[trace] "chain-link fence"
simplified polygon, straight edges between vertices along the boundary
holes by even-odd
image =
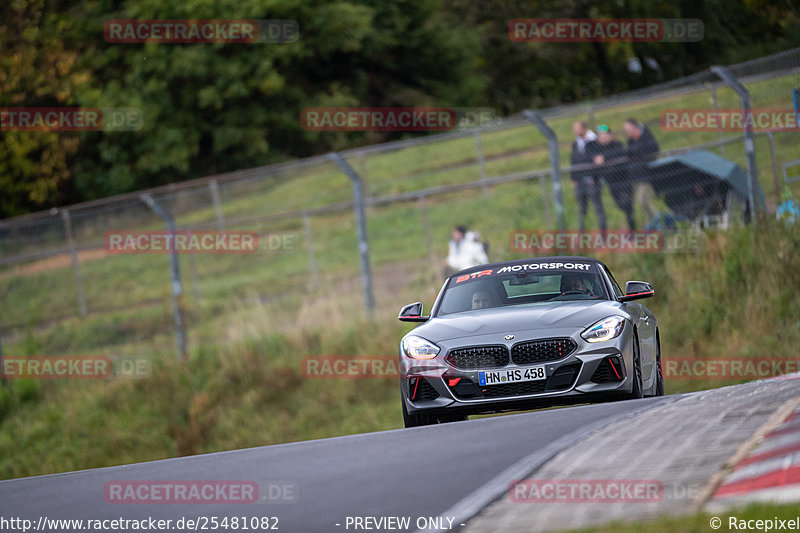
[[[257,327],[279,329],[324,322],[329,313],[355,313],[374,302],[380,313],[394,311],[407,292],[433,294],[440,284],[451,228],[461,224],[479,232],[491,262],[521,256],[509,240],[513,231],[555,229],[601,228],[613,229],[714,226],[724,227],[750,216],[750,210],[772,212],[784,192],[784,168],[800,158],[792,89],[800,86],[800,48],[598,101],[523,113],[486,126],[341,152],[344,165],[329,155],[190,181],[0,222],[0,340],[7,355],[139,353],[143,350],[173,350],[177,317],[191,347],[200,346],[222,328],[248,330],[248,316],[271,308]],[[188,250],[171,258],[168,253],[118,253],[109,242],[109,235],[165,231],[170,218],[178,231],[258,234],[256,250]],[[601,135],[588,162],[573,165],[574,122],[581,121]],[[627,155],[628,137],[649,131],[658,145],[657,153],[643,151],[635,161]],[[361,182],[365,225],[358,228],[354,178]],[[789,190],[800,194],[800,182],[793,181]],[[741,111],[744,103],[752,109],[751,119]],[[585,218],[581,216],[581,198],[587,207]]]

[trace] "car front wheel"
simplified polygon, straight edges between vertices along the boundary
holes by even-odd
[[[660,339],[657,332],[656,340],[657,342],[657,355],[656,359],[657,371],[657,378],[656,385],[655,396],[664,396],[664,381],[662,369],[661,354],[660,343]]]
[[[633,380],[632,391],[629,397],[631,399],[639,399],[643,397],[643,389],[641,365],[638,334],[634,330],[633,347],[633,368],[631,374]]]
[[[406,428],[416,427],[430,424],[431,423],[426,415],[418,414],[409,414],[406,408],[405,400],[401,398],[403,419]]]

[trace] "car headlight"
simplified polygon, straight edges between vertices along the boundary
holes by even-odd
[[[439,347],[423,338],[411,335],[403,339],[401,343],[401,349],[406,356],[415,359],[426,360],[433,359],[440,351]]]
[[[593,343],[609,340],[614,338],[620,335],[624,326],[625,318],[621,316],[611,316],[597,322],[585,330],[580,336],[588,342]]]

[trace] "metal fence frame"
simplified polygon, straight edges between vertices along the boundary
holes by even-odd
[[[531,110],[509,117],[498,124],[357,148],[321,156],[207,177],[88,202],[0,221],[0,232],[21,229],[59,216],[63,227],[64,245],[0,257],[0,267],[63,254],[70,254],[76,289],[77,307],[80,316],[86,317],[88,312],[78,252],[103,247],[95,243],[77,244],[73,236],[72,221],[76,214],[112,209],[127,202],[143,200],[173,229],[175,224],[169,212],[154,200],[155,196],[186,191],[207,192],[214,214],[213,221],[182,227],[191,230],[220,229],[252,221],[265,221],[301,218],[308,248],[308,261],[314,284],[319,280],[311,223],[313,217],[352,209],[356,223],[361,284],[366,310],[371,313],[375,305],[369,247],[366,208],[406,202],[416,202],[423,216],[429,257],[434,258],[433,241],[427,219],[427,202],[430,197],[454,192],[481,189],[486,193],[492,186],[537,179],[545,189],[550,179],[550,201],[544,201],[547,219],[552,221],[550,202],[555,214],[555,227],[565,229],[562,175],[580,167],[561,167],[560,150],[562,146],[548,121],[584,113],[592,124],[595,112],[647,100],[656,95],[661,97],[708,91],[716,110],[718,87],[733,87],[739,96],[744,110],[750,110],[750,96],[742,82],[767,79],[800,71],[800,48],[756,60],[725,67],[713,67],[707,71],[652,87],[590,102],[535,111]],[[466,183],[443,185],[386,195],[370,195],[364,188],[364,179],[348,161],[359,161],[363,174],[366,156],[467,137],[474,138],[475,162],[462,164],[478,166],[480,179]],[[224,216],[220,190],[221,185],[278,176],[285,171],[298,171],[332,161],[352,181],[353,199],[325,205],[248,217]],[[551,168],[517,172],[491,177],[487,171],[481,136],[486,132],[533,126],[546,138]],[[766,136],[769,141],[776,195],[780,196],[779,185],[779,166],[775,154],[775,134],[758,132],[745,128],[741,134],[726,137],[721,128],[715,141],[661,153],[667,155],[705,148],[719,147],[724,154],[724,146],[742,139],[747,157],[750,213],[754,213],[753,184],[758,178],[755,155],[755,139]],[[173,294],[179,354],[184,355],[186,350],[185,325],[181,317],[180,294]],[[176,257],[170,269],[173,282],[180,273]]]

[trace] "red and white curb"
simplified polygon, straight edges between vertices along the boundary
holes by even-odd
[[[800,407],[798,407],[774,429],[766,434],[762,442],[747,456],[735,464],[733,471],[726,476],[723,482],[717,489],[708,505],[709,510],[726,508],[757,502],[787,503],[800,501]]]

